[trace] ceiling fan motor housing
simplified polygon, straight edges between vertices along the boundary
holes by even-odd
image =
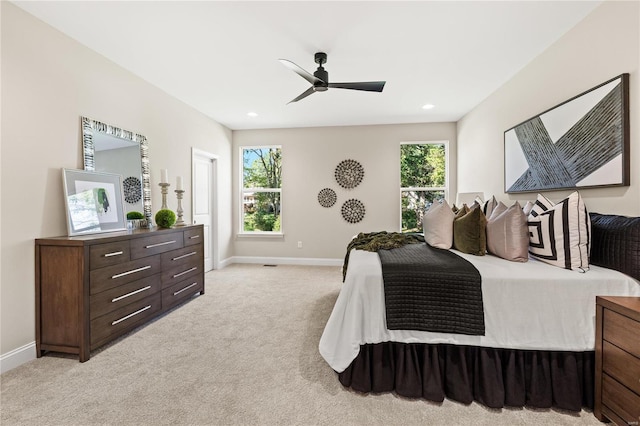
[[[316,71],[314,72],[314,76],[323,81],[314,83],[314,88],[319,91],[322,91],[327,90],[328,86],[328,72],[320,65]]]

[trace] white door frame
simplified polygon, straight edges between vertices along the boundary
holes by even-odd
[[[217,186],[219,181],[217,170],[217,163],[219,159],[218,155],[192,147],[192,165],[191,169],[192,175],[192,181],[191,190],[192,194],[191,198],[192,202],[192,223],[195,209],[195,203],[193,187],[193,182],[195,182],[195,169],[193,165],[196,156],[210,159],[212,162],[212,181],[210,187],[212,192],[210,197],[211,205],[212,219],[210,236],[213,265],[214,270],[219,269],[218,231],[218,202],[217,198],[218,190]]]

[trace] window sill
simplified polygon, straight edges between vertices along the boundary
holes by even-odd
[[[280,232],[244,232],[242,233],[237,233],[236,236],[237,239],[250,239],[254,238],[259,239],[284,239],[284,234]]]

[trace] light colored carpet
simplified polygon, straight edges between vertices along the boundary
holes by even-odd
[[[317,344],[341,286],[341,270],[336,267],[234,265],[207,274],[206,294],[195,298],[170,313],[93,353],[89,362],[80,363],[73,356],[47,355],[3,374],[1,378],[1,421],[3,425],[176,425],[189,424],[212,425],[310,425],[315,424],[426,425],[601,425],[589,411],[577,414],[546,410],[516,409],[491,410],[475,403],[468,406],[447,400],[441,404],[402,398],[392,393],[363,395],[342,387],[333,371],[318,354]]]

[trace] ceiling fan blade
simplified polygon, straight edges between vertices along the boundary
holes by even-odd
[[[314,93],[315,92],[314,87],[311,87],[304,92],[294,99],[287,103],[288,104],[299,101],[300,100]]]
[[[329,83],[328,86],[330,88],[339,88],[357,90],[378,92],[382,92],[386,81],[374,81],[372,82],[365,82],[343,83]]]
[[[284,59],[278,59],[282,64],[302,77],[310,83],[313,84],[319,83],[323,83],[323,81],[308,72],[294,63],[288,60]]]

